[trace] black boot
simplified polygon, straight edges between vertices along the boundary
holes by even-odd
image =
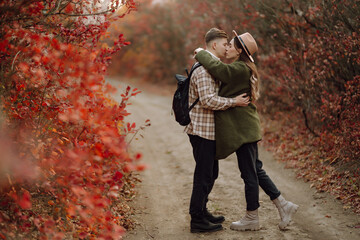
[[[194,233],[207,232],[211,232],[218,231],[223,229],[221,224],[216,224],[212,223],[203,216],[192,216],[191,221],[191,232]]]
[[[223,216],[215,216],[210,213],[207,209],[206,207],[204,211],[204,216],[206,219],[212,223],[216,224],[221,223],[225,221],[225,217]]]

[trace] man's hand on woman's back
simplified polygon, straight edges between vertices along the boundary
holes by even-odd
[[[244,94],[238,95],[236,98],[235,96],[236,106],[249,106],[247,105],[251,102],[250,101],[249,95],[248,97],[246,93],[242,93]]]

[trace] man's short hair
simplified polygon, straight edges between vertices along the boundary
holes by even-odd
[[[216,39],[222,38],[226,38],[227,39],[228,37],[225,31],[221,30],[217,28],[212,28],[206,33],[205,38],[205,43],[208,44],[212,41]]]

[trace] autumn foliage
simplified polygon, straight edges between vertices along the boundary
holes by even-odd
[[[194,49],[203,45],[205,32],[212,27],[218,27],[230,34],[233,28],[242,33],[247,31],[253,34],[259,44],[259,51],[255,59],[260,71],[262,92],[258,107],[263,116],[264,134],[263,142],[274,151],[277,157],[287,162],[289,166],[298,168],[298,176],[310,181],[321,191],[329,191],[345,203],[344,208],[354,207],[355,212],[360,213],[360,184],[359,180],[360,138],[360,38],[359,34],[360,24],[360,6],[358,1],[324,1],[288,0],[242,1],[184,0],[180,1],[168,1],[162,4],[150,1],[141,1],[138,12],[132,15],[128,22],[112,32],[124,31],[132,42],[134,47],[121,52],[116,58],[119,64],[127,64],[127,68],[112,72],[164,84],[175,84],[174,74],[182,72],[194,62],[192,55]]]
[[[360,156],[360,65],[359,32],[359,5],[353,1],[318,1],[312,5],[305,1],[282,2],[263,5],[260,9],[267,20],[262,26],[263,38],[270,42],[274,42],[271,47],[264,47],[264,52],[259,58],[263,71],[263,85],[266,91],[262,100],[264,111],[276,116],[288,126],[281,131],[285,136],[283,142],[285,150],[294,149],[292,154],[287,153],[283,157],[292,163],[290,165],[300,168],[299,175],[310,181],[314,181],[314,186],[321,191],[329,191],[345,203],[344,208],[353,206],[355,211],[360,213],[360,184],[359,179],[360,169],[358,160]],[[282,9],[273,13],[275,8]]]
[[[128,217],[131,213],[126,202],[132,195],[135,181],[131,171],[144,168],[138,163],[141,154],[130,155],[127,151],[126,135],[134,131],[137,126],[124,122],[127,115],[126,106],[130,97],[136,95],[138,91],[128,87],[122,95],[122,103],[115,103],[108,95],[114,92],[113,87],[105,83],[104,77],[112,54],[128,44],[122,35],[118,33],[116,41],[106,40],[106,32],[112,22],[121,20],[125,15],[136,8],[134,1],[108,1],[102,4],[98,1],[76,0],[1,0],[0,5],[0,97],[1,110],[0,153],[0,239],[119,239],[130,223]],[[102,44],[107,41],[106,47]]]

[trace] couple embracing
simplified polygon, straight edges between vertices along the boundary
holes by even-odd
[[[227,33],[217,28],[212,28],[205,35],[206,50],[199,48],[195,50],[195,59],[203,65],[195,69],[190,80],[189,97],[189,106],[199,98],[199,102],[190,112],[191,123],[185,129],[193,149],[193,155],[196,162],[193,181],[193,186],[190,204],[191,223],[190,224],[191,232],[211,232],[223,229],[221,223],[225,220],[224,216],[215,216],[207,210],[208,197],[218,176],[219,170],[219,159],[225,158],[231,154],[236,153],[240,173],[245,185],[246,213],[240,220],[232,222],[230,229],[235,230],[259,230],[258,210],[259,206],[259,185],[274,203],[279,212],[280,218],[279,229],[286,229],[298,207],[297,205],[285,200],[273,182],[262,168],[262,163],[259,159],[257,143],[261,138],[260,122],[256,107],[253,103],[259,96],[259,90],[258,83],[260,78],[252,56],[258,49],[254,38],[248,33],[239,35],[233,30],[234,38],[228,43]],[[220,59],[225,57],[233,62],[229,64],[223,63]]]

